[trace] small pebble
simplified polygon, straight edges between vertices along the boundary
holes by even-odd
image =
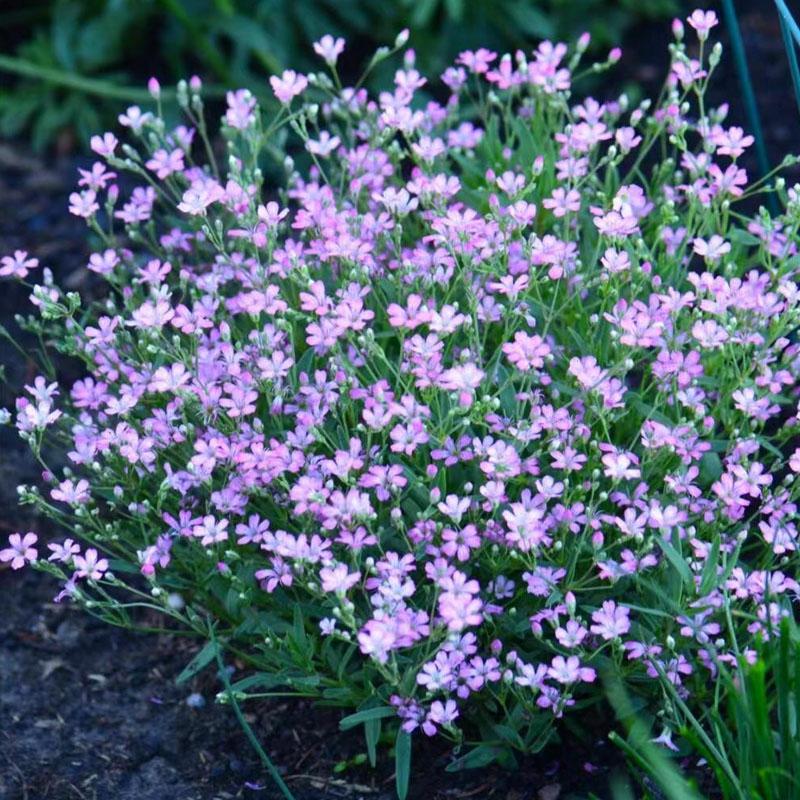
[[[204,697],[198,693],[191,693],[186,699],[186,703],[189,707],[197,709],[203,708],[206,702]]]

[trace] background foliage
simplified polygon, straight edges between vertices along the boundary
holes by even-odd
[[[4,75],[0,92],[0,136],[31,134],[33,146],[40,148],[60,137],[63,146],[85,139],[114,119],[121,101],[140,102],[143,98],[142,83],[154,73],[166,84],[196,72],[219,89],[246,86],[263,100],[268,97],[267,76],[284,68],[319,69],[309,44],[326,32],[349,38],[343,69],[345,79],[358,74],[366,56],[380,44],[391,42],[401,29],[409,27],[423,73],[438,74],[460,51],[477,43],[506,50],[529,49],[541,38],[573,38],[588,28],[598,50],[617,43],[634,22],[677,12],[681,0],[108,0],[11,0],[0,13],[0,72]],[[380,71],[372,78],[381,83]]]

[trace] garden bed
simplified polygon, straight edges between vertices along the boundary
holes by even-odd
[[[195,646],[185,639],[139,635],[108,627],[64,604],[53,604],[54,584],[39,574],[12,575],[6,567],[0,573],[0,661],[4,678],[0,692],[0,797],[12,800],[110,799],[165,800],[276,796],[229,709],[212,702],[219,687],[210,670],[191,685],[176,687],[174,677],[192,656]],[[355,758],[363,748],[360,733],[339,734],[337,711],[313,710],[305,703],[273,702],[246,708],[271,757],[278,763],[299,800],[357,797],[387,800],[393,796],[393,777],[386,767],[375,772],[353,766],[335,773],[336,764]],[[5,211],[0,224],[0,252],[27,247],[67,285],[80,283],[86,255],[83,225],[62,213],[73,182],[75,162],[68,159],[54,167],[31,157],[22,149],[4,147],[0,154],[0,189]],[[610,746],[598,740],[596,751],[582,753],[563,747],[562,760],[530,759],[517,774],[488,769],[456,776],[444,773],[446,758],[436,744],[415,748],[412,798],[498,798],[506,800],[550,799],[601,791],[616,757]],[[789,77],[774,15],[756,11],[743,12],[742,21],[772,160],[777,161],[798,139],[798,116],[791,99]],[[36,467],[11,429],[0,429],[1,536],[34,523],[15,507],[15,484],[35,480]],[[632,48],[641,52],[640,80],[661,73],[646,62],[650,52],[662,53],[664,37],[646,32]],[[24,301],[24,293],[4,285],[0,301],[0,322],[6,325]],[[714,95],[738,97],[732,60],[727,59]],[[16,385],[29,378],[19,360],[3,349],[1,362],[14,365],[11,376]],[[745,123],[741,109],[732,109],[733,120]]]

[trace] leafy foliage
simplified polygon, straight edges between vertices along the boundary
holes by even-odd
[[[0,70],[11,73],[0,93],[0,133],[10,137],[29,130],[36,148],[51,142],[60,134],[68,133],[82,141],[113,119],[120,100],[140,101],[140,92],[132,87],[154,74],[167,83],[195,72],[212,84],[247,87],[264,101],[267,76],[288,67],[310,69],[312,56],[307,44],[325,33],[346,36],[354,49],[351,67],[343,72],[346,80],[356,74],[360,58],[407,26],[420,53],[420,67],[429,72],[440,72],[457,54],[479,38],[490,47],[527,50],[540,38],[573,38],[587,28],[599,48],[617,42],[628,26],[642,18],[664,16],[676,10],[678,0],[402,0],[388,3],[377,0],[103,0],[49,0],[0,11],[0,28],[5,27],[10,42],[21,41],[14,57],[0,56]]]

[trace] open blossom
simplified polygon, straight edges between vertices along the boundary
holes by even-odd
[[[47,547],[52,552],[48,559],[50,561],[58,561],[66,563],[71,561],[75,555],[80,552],[80,545],[70,538],[66,538],[62,543],[48,543]]]
[[[228,538],[228,520],[219,520],[211,515],[207,515],[192,529],[192,535],[201,539],[201,544],[206,546],[226,541]]]
[[[107,157],[113,155],[118,144],[118,140],[114,134],[110,132],[106,132],[102,136],[98,135],[92,136],[90,140],[91,150],[101,156]]]
[[[432,703],[430,710],[422,727],[423,731],[429,736],[434,735],[438,726],[443,725],[448,725],[458,718],[459,713],[455,700],[449,699],[443,702],[437,700]]]
[[[344,50],[345,44],[345,40],[340,37],[335,38],[327,33],[319,40],[312,45],[315,53],[325,60],[329,66],[335,66],[338,58]]]
[[[697,238],[693,241],[694,248],[694,252],[706,259],[712,261],[716,261],[731,251],[731,247],[730,243],[724,241],[722,237],[715,234],[708,240]]]
[[[605,454],[602,458],[602,462],[604,466],[604,474],[608,477],[614,479],[632,479],[640,476],[640,472],[634,458],[630,454],[613,452]]]
[[[149,122],[153,119],[153,115],[149,112],[143,112],[139,106],[130,106],[125,113],[119,115],[118,120],[121,126],[130,128],[133,132],[138,133]]]
[[[319,136],[319,140],[309,140],[306,144],[306,149],[313,154],[322,157],[327,157],[337,149],[341,143],[341,139],[336,136],[331,136],[328,131],[322,131]]]
[[[537,335],[532,336],[520,331],[515,334],[513,342],[509,342],[503,345],[503,351],[514,366],[521,370],[541,369],[544,365],[545,359],[551,354],[551,348]]]
[[[696,30],[699,40],[704,41],[708,38],[710,30],[718,24],[718,19],[715,11],[704,11],[696,8],[692,13],[687,20],[690,26]]]
[[[630,630],[629,609],[622,606],[617,606],[614,601],[608,600],[603,603],[602,607],[592,614],[593,624],[590,629],[592,633],[606,640],[610,640],[622,636]]]
[[[95,191],[91,189],[70,194],[69,199],[69,210],[73,215],[85,218],[90,218],[99,211],[100,205],[96,202],[97,196]]]
[[[440,381],[443,388],[457,392],[460,405],[467,407],[474,401],[474,392],[484,378],[485,373],[474,364],[468,364],[449,369],[442,374]]]
[[[482,611],[483,605],[480,599],[467,593],[445,592],[439,597],[439,613],[451,631],[462,631],[465,627],[479,625],[483,619]]]
[[[13,255],[3,256],[0,260],[0,277],[4,277],[11,276],[19,279],[23,279],[28,276],[29,271],[39,266],[38,259],[29,257],[27,252],[22,250],[16,250]]]
[[[582,666],[580,660],[577,656],[570,656],[566,658],[562,656],[556,656],[552,659],[551,666],[547,669],[547,674],[556,681],[562,684],[572,684],[579,681],[592,682],[596,679],[596,673],[594,669]]]
[[[154,171],[159,179],[164,179],[176,172],[181,172],[184,168],[184,152],[177,148],[170,151],[163,149],[159,149],[154,152],[152,157],[146,163],[146,167],[152,171]]]
[[[302,93],[308,85],[308,81],[306,77],[297,73],[292,70],[285,70],[280,77],[274,75],[270,79],[270,84],[276,97],[281,103],[288,104],[295,97]]]
[[[580,196],[578,192],[571,189],[567,191],[563,188],[559,187],[554,190],[550,197],[543,200],[542,205],[546,208],[551,210],[555,217],[562,217],[571,212],[575,212],[580,210]]]
[[[346,564],[338,564],[335,566],[329,567],[325,567],[320,570],[320,578],[323,591],[336,593],[339,592],[344,593],[359,581],[361,577],[360,572],[349,573]]]
[[[226,93],[227,109],[225,117],[226,124],[233,128],[240,130],[245,130],[255,122],[255,110],[257,105],[257,101],[250,91],[242,89],[234,92],[230,91]]]
[[[10,535],[8,541],[8,547],[0,550],[0,562],[9,562],[12,569],[16,570],[21,568],[27,563],[31,563],[37,560],[38,555],[37,550],[34,546],[38,539],[37,535],[31,532],[23,534],[15,533]]]
[[[73,558],[73,564],[78,578],[85,578],[96,581],[103,578],[109,567],[109,563],[107,559],[100,557],[97,550],[93,548],[88,548],[83,555],[75,555]]]
[[[86,479],[81,479],[76,482],[70,479],[67,479],[59,484],[57,488],[51,491],[52,498],[74,506],[85,504],[90,499],[89,488],[89,483]]]
[[[487,72],[490,64],[497,58],[497,54],[484,48],[481,48],[476,51],[463,51],[458,57],[457,62],[465,66],[473,73],[480,74]]]
[[[177,208],[184,213],[191,215],[201,215],[205,213],[207,208],[214,202],[219,199],[219,193],[204,186],[190,187],[184,192],[181,203],[178,204]]]

